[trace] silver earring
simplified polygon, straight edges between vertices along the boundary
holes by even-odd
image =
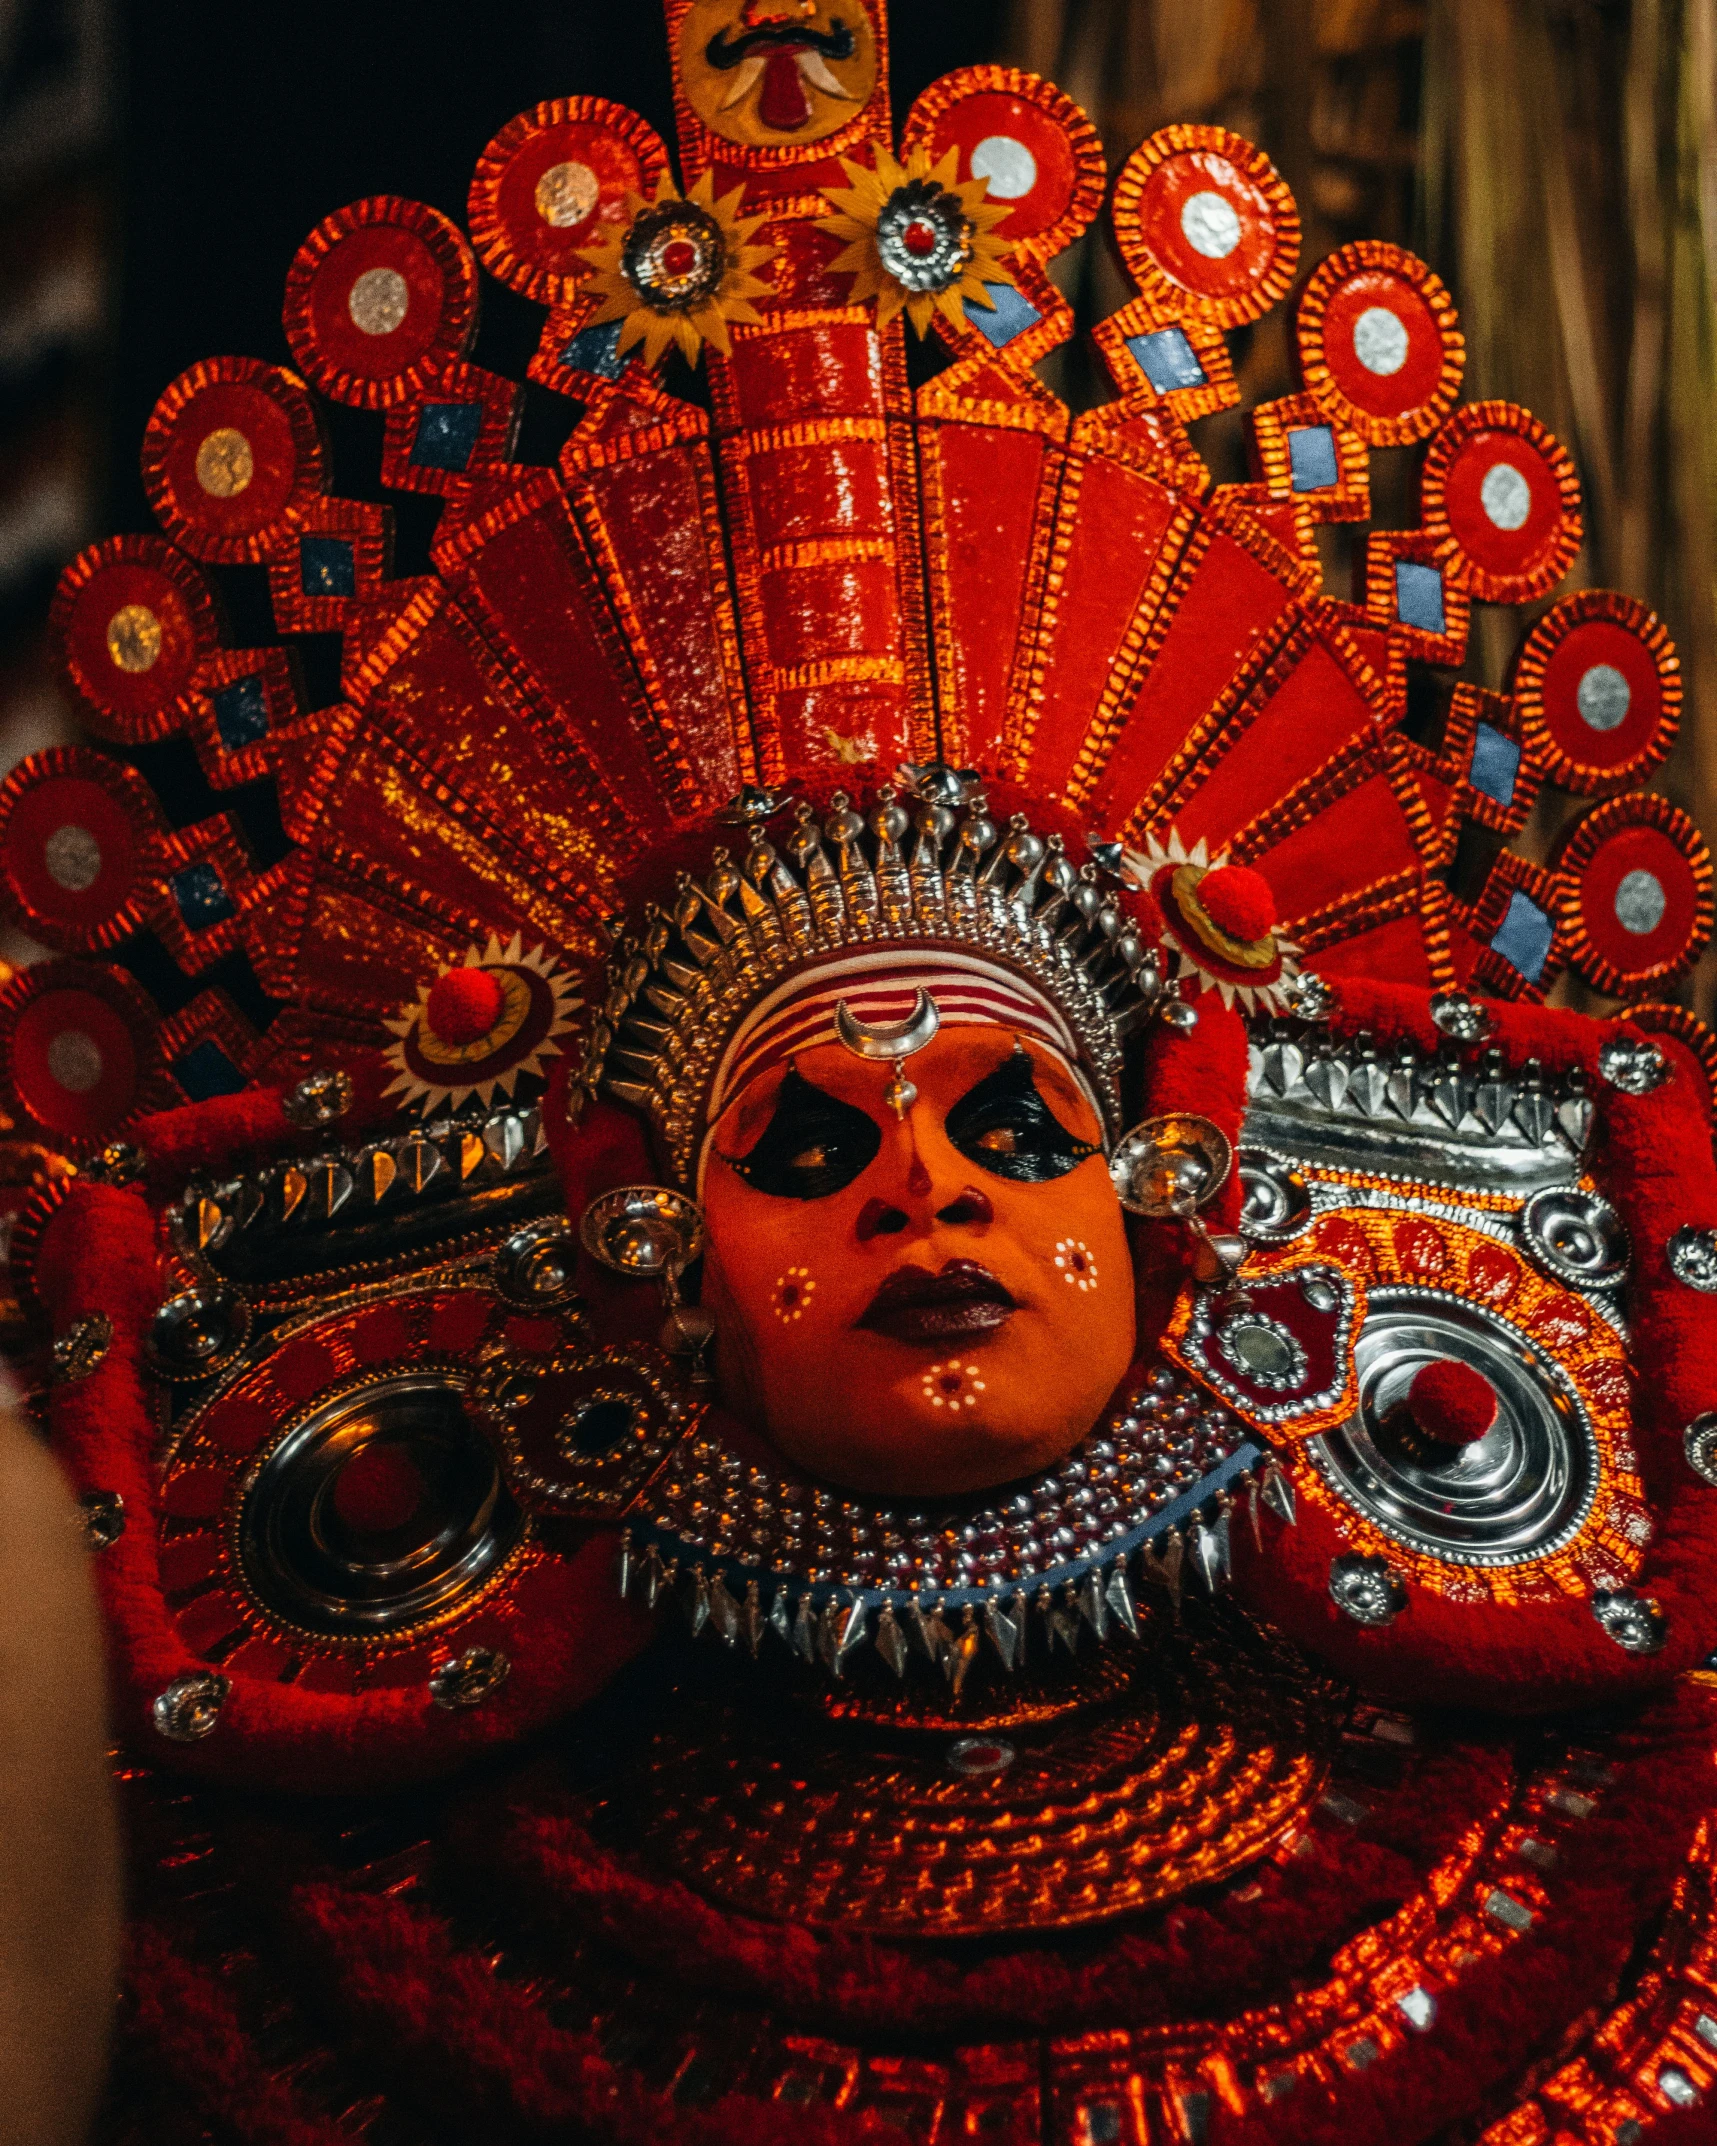
[[[888,1062],[893,1070],[884,1096],[898,1118],[903,1118],[917,1098],[917,1086],[905,1077],[903,1060],[932,1042],[940,1027],[940,1013],[933,996],[920,986],[911,1014],[900,1024],[876,1024],[860,1021],[852,1012],[846,1000],[839,1001],[834,1012],[839,1040],[854,1054],[867,1060]]]
[[[665,1351],[688,1362],[693,1383],[705,1383],[711,1375],[709,1358],[715,1334],[715,1320],[702,1306],[685,1304],[681,1294],[681,1277],[703,1249],[705,1220],[698,1203],[668,1187],[652,1185],[619,1186],[597,1197],[586,1207],[579,1226],[580,1242],[602,1266],[629,1279],[657,1281],[666,1313],[660,1339]]]

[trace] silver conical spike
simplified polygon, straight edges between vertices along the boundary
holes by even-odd
[[[689,1577],[685,1594],[684,1605],[691,1632],[694,1638],[701,1633],[711,1614],[711,1593],[703,1568],[700,1564],[695,1568]]]
[[[1117,1558],[1110,1571],[1104,1595],[1110,1611],[1130,1637],[1138,1638],[1137,1613],[1127,1575],[1125,1560]]]
[[[785,1645],[791,1646],[793,1642],[793,1624],[791,1599],[785,1586],[778,1586],[768,1614],[768,1626]]]
[[[1077,1653],[1080,1625],[1076,1610],[1061,1603],[1051,1602],[1046,1619],[1049,1633],[1051,1654],[1058,1642],[1071,1656]]]
[[[839,1635],[845,1612],[843,1606],[831,1599],[823,1608],[816,1627],[816,1649],[830,1675],[838,1677],[842,1674],[839,1649]]]
[[[799,1598],[792,1630],[791,1642],[794,1649],[807,1664],[814,1661],[817,1649],[817,1630],[815,1613],[809,1592]]]
[[[1023,1620],[1008,1615],[997,1600],[993,1599],[985,1604],[984,1621],[985,1629],[1005,1669],[1011,1673],[1017,1666],[1020,1654]]]
[[[898,1679],[904,1679],[908,1655],[908,1645],[906,1636],[891,1604],[885,1603],[879,1613],[874,1643],[877,1650]]]
[[[1297,1526],[1297,1504],[1291,1482],[1276,1462],[1272,1460],[1266,1464],[1261,1489],[1262,1502],[1283,1524]]]
[[[950,1647],[947,1664],[947,1672],[955,1700],[961,1696],[964,1685],[977,1659],[981,1646],[981,1634],[977,1624],[975,1608],[970,1603],[965,1607],[963,1628]]]
[[[1078,1609],[1100,1642],[1107,1637],[1107,1609],[1102,1575],[1093,1568],[1078,1590]]]
[[[758,1656],[766,1622],[761,1602],[759,1582],[754,1579],[748,1583],[745,1600],[741,1613],[741,1630],[749,1652],[755,1660]]]
[[[708,1590],[708,1613],[713,1628],[722,1641],[730,1647],[734,1646],[739,1635],[741,1619],[740,1607],[725,1584],[725,1576],[718,1571]]]
[[[652,1542],[647,1550],[644,1561],[644,1579],[646,1607],[653,1611],[669,1577],[664,1567],[658,1545]]]
[[[841,1674],[848,1656],[864,1643],[868,1628],[868,1612],[862,1601],[854,1601],[838,1622],[835,1646],[835,1674]]]
[[[634,1570],[632,1533],[629,1528],[621,1532],[618,1559],[618,1590],[622,1600],[627,1599]]]
[[[1168,1591],[1177,1622],[1181,1611],[1185,1548],[1184,1539],[1179,1527],[1171,1527],[1159,1543],[1147,1545],[1143,1554],[1144,1570]]]

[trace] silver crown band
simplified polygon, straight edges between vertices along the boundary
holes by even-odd
[[[838,791],[821,826],[810,803],[801,800],[779,849],[757,819],[740,865],[720,851],[704,880],[682,875],[671,912],[655,903],[645,913],[641,937],[619,939],[579,1079],[587,1094],[602,1092],[646,1111],[660,1142],[664,1163],[685,1187],[694,1179],[714,1074],[733,1031],[758,996],[806,963],[868,944],[967,947],[1015,970],[1048,996],[1068,1021],[1113,1137],[1121,1127],[1120,1077],[1124,1036],[1163,1002],[1164,984],[1159,957],[1100,885],[1097,865],[1074,866],[1059,836],[1039,837],[1021,814],[998,826],[981,794],[968,791],[958,812],[926,781],[906,798],[885,786],[864,816]]]

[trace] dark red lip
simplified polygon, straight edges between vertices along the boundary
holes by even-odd
[[[948,1339],[979,1337],[995,1331],[1018,1309],[1016,1301],[996,1276],[974,1260],[950,1260],[937,1274],[911,1265],[897,1270],[883,1282],[857,1327],[910,1343],[938,1343]]]

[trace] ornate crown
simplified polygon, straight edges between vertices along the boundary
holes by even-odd
[[[1073,325],[1045,265],[1097,216],[1106,174],[1089,122],[1051,85],[1008,68],[963,68],[925,91],[891,140],[881,6],[854,4],[836,29],[734,45],[721,7],[673,0],[682,192],[651,129],[601,98],[551,100],[506,126],[478,161],[466,234],[429,207],[382,196],[334,212],[308,238],[287,275],[286,334],[300,372],[236,356],[198,364],[165,391],[145,435],[144,471],[164,536],[110,539],[67,570],[54,609],[67,674],[102,745],[36,755],[0,788],[0,905],[55,954],[0,993],[6,1108],[62,1150],[94,1149],[142,1111],[343,1060],[384,1041],[406,988],[515,933],[558,973],[594,966],[630,871],[750,786],[836,782],[852,764],[976,767],[1151,861],[1131,940],[1081,861],[969,816],[944,834],[939,800],[892,801],[851,839],[801,818],[633,929],[604,1005],[588,984],[584,1066],[651,1108],[683,1161],[684,1110],[712,1047],[714,1001],[843,932],[953,931],[1057,978],[1100,1066],[1099,1011],[1127,998],[1150,940],[1246,1000],[1285,945],[1318,970],[1534,997],[1569,963],[1601,991],[1644,997],[1693,959],[1711,928],[1710,862],[1686,815],[1632,786],[1669,750],[1681,693],[1674,650],[1643,606],[1605,593],[1565,597],[1533,626],[1504,693],[1458,684],[1429,731],[1406,728],[1408,668],[1463,660],[1470,604],[1544,597],[1572,563],[1581,533],[1570,459],[1526,412],[1495,401],[1455,410],[1463,351],[1448,295],[1426,267],[1392,246],[1350,245],[1319,264],[1295,307],[1301,391],[1250,410],[1251,481],[1213,487],[1186,426],[1240,399],[1225,337],[1290,291],[1300,239],[1291,196],[1262,154],[1219,127],[1167,127],[1126,161],[1108,210],[1135,297],[1094,331],[1113,397],[1075,417],[1033,370]],[[521,388],[472,361],[481,265],[547,314],[529,375],[580,413],[554,468],[513,461]],[[379,415],[381,485],[443,502],[427,573],[390,579],[386,507],[330,497],[316,395]],[[1367,516],[1369,448],[1426,441],[1417,527],[1371,534],[1354,600],[1323,591],[1315,526]],[[125,755],[180,736],[228,809],[180,826]],[[1597,799],[1541,867],[1504,849],[1547,778]],[[221,631],[222,577],[264,568],[279,638],[238,648]],[[1267,892],[1205,908],[1182,858],[1250,868]],[[309,705],[293,637],[340,636],[338,695]],[[922,330],[943,367],[914,387],[905,339]],[[1482,830],[1477,881],[1450,877],[1466,829]]]

